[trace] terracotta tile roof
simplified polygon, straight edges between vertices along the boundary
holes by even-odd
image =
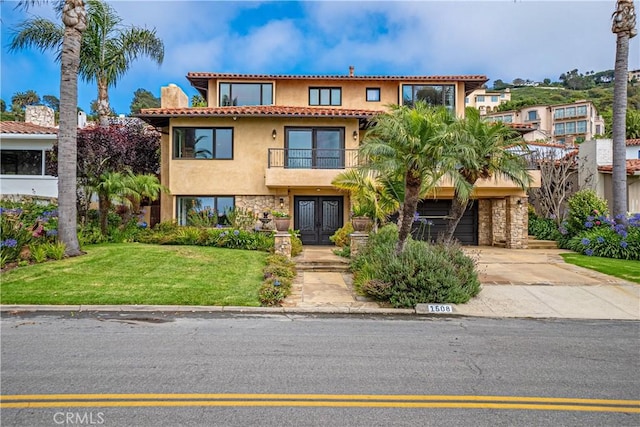
[[[41,134],[50,134],[57,135],[59,129],[55,128],[45,127],[37,125],[30,123],[14,121],[0,121],[0,133],[5,134],[30,134],[34,135]]]
[[[640,159],[631,159],[626,161],[627,175],[633,175],[640,172]],[[607,173],[612,173],[613,165],[605,165],[603,166],[599,166],[598,169],[599,171]]]
[[[545,147],[556,148],[568,149],[572,149],[574,147],[570,147],[564,144],[554,143],[542,141],[526,141],[526,144],[529,145]]]
[[[203,72],[189,72],[186,79],[218,79],[222,78],[227,79],[260,80],[375,80],[398,81],[488,81],[487,77],[483,75],[446,75],[424,76],[398,76],[382,75],[378,76],[370,75],[290,75],[268,74],[249,74],[227,73]]]
[[[260,106],[202,107],[190,108],[164,108],[142,109],[138,116],[143,118],[160,117],[176,117],[180,116],[199,117],[258,116],[287,117],[332,117],[355,118],[368,118],[380,113],[382,111],[369,110],[336,108],[314,107],[277,106],[271,105],[262,105]]]
[[[629,146],[640,146],[640,138],[638,139],[627,139],[626,141],[626,145]]]

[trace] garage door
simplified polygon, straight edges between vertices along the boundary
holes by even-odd
[[[451,207],[451,200],[424,200],[418,204],[417,211],[420,219],[430,221],[432,225],[425,225],[423,221],[414,222],[412,229],[412,235],[414,239],[435,241],[441,233],[445,232],[447,220],[445,218],[448,214]],[[459,223],[455,232],[454,237],[463,245],[478,245],[478,205],[477,201],[473,201],[471,205],[467,210]]]

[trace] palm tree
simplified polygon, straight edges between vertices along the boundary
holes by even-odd
[[[526,168],[526,160],[516,150],[524,148],[517,132],[501,123],[489,123],[483,120],[477,109],[467,107],[465,119],[459,119],[454,127],[454,131],[449,135],[452,139],[452,145],[458,154],[455,169],[447,174],[452,179],[454,186],[454,195],[446,229],[443,238],[444,242],[450,243],[458,224],[466,210],[475,185],[479,179],[485,179],[500,176],[510,180],[525,189],[531,184],[532,178]]]
[[[88,186],[98,195],[100,227],[102,235],[106,235],[108,231],[108,215],[114,201],[119,202],[126,202],[128,197],[132,197],[135,193],[130,187],[131,177],[129,174],[125,174],[118,172],[105,172],[98,177],[98,179],[92,181]]]
[[[616,11],[612,14],[613,19],[612,32],[617,35],[616,48],[616,54],[614,74],[613,123],[613,167],[612,171],[613,189],[613,201],[612,212],[613,216],[622,220],[626,220],[627,205],[626,160],[626,144],[625,125],[627,102],[627,94],[629,39],[637,35],[634,5],[632,0],[618,0]]]
[[[121,26],[122,19],[117,15],[112,7],[100,0],[87,0],[87,26],[81,43],[79,74],[87,83],[96,82],[98,90],[98,112],[101,124],[106,124],[111,111],[108,91],[128,70],[134,60],[141,56],[146,56],[158,63],[162,63],[164,55],[164,45],[156,35],[155,29],[151,30],[142,28]],[[44,18],[34,18],[25,21],[20,24],[10,45],[10,50],[14,50],[35,47],[43,51],[56,50],[61,60],[61,50],[66,29]],[[82,4],[82,0],[66,1],[67,4],[77,3]]]
[[[362,207],[365,211],[370,212],[375,220],[374,225],[374,230],[377,230],[377,226],[379,222],[384,222],[388,215],[396,211],[399,205],[399,201],[395,194],[396,192],[388,185],[384,185],[390,181],[381,178],[380,172],[369,170],[362,168],[354,168],[341,173],[336,176],[331,184],[340,189],[349,191],[351,195],[352,201]]]
[[[395,249],[398,254],[404,250],[405,242],[409,235],[420,196],[435,187],[443,173],[453,167],[453,157],[449,156],[445,141],[448,128],[455,120],[454,116],[445,108],[434,108],[420,101],[410,108],[406,106],[393,106],[389,112],[378,115],[373,121],[373,127],[367,134],[359,151],[367,160],[367,168],[379,171],[384,176],[403,181],[404,195],[400,210],[399,240]]]
[[[141,209],[141,202],[145,199],[151,201],[155,200],[159,197],[161,192],[168,193],[168,188],[162,185],[159,180],[158,177],[152,174],[140,174],[138,175],[130,175],[127,187],[132,191],[126,196],[130,203],[133,214],[139,214]]]
[[[63,26],[59,43],[59,59],[61,66],[60,101],[60,110],[58,140],[58,210],[59,214],[58,233],[58,239],[65,244],[65,256],[76,256],[82,254],[77,236],[76,177],[77,150],[76,146],[77,130],[77,75],[79,66],[82,35],[86,28],[86,13],[83,0],[60,0],[57,8],[61,13]],[[36,0],[26,1],[19,1],[18,6],[26,9],[30,6],[42,2]]]

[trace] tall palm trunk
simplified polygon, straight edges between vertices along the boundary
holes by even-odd
[[[417,208],[421,184],[421,178],[410,168],[406,175],[405,191],[403,207],[401,211],[401,220],[399,230],[399,237],[396,249],[396,254],[400,254],[404,249],[408,237],[410,233],[413,222],[413,218]]]
[[[617,35],[614,77],[613,120],[612,132],[613,136],[613,166],[612,170],[613,188],[613,203],[612,210],[613,216],[624,221],[626,219],[627,207],[626,146],[626,119],[629,39],[637,34],[635,27],[635,13],[633,0],[618,0],[616,11],[613,15],[612,32]]]
[[[98,78],[97,83],[98,87],[98,91],[97,110],[99,118],[99,122],[101,126],[108,126],[108,119],[111,113],[108,90],[108,85],[105,78]]]
[[[82,33],[86,27],[86,17],[83,0],[66,0],[62,15],[62,19],[65,26],[61,57],[60,110],[58,145],[58,200],[59,222],[58,239],[66,245],[65,255],[70,256],[76,256],[81,254],[77,232],[76,178],[77,168],[77,81]]]

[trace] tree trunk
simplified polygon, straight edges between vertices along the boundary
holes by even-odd
[[[443,239],[444,243],[448,244],[452,243],[455,231],[467,208],[467,202],[462,202],[458,197],[454,197],[452,201],[451,209],[448,216],[448,220],[447,225]]]
[[[111,114],[110,104],[109,103],[108,86],[104,78],[99,78],[97,82],[98,86],[98,95],[97,106],[100,126],[108,126],[108,119]]]
[[[629,39],[629,35],[624,33],[618,33],[617,37],[616,54],[614,74],[613,120],[612,132],[613,136],[613,168],[612,172],[613,188],[613,197],[612,216],[619,219],[623,218],[626,219],[627,207],[627,186],[626,163],[626,120],[627,98],[628,55]]]
[[[60,110],[59,132],[58,139],[58,209],[59,213],[58,238],[66,247],[65,256],[76,256],[82,254],[79,244],[77,232],[76,180],[77,166],[77,81],[82,33],[86,26],[86,18],[83,0],[66,0],[63,11],[62,18],[65,26],[61,57]]]
[[[108,234],[108,216],[110,208],[110,200],[108,195],[99,194],[99,213],[100,227],[102,235],[105,236]]]
[[[413,222],[413,218],[416,211],[419,197],[420,184],[420,180],[413,177],[411,169],[407,174],[406,179],[404,200],[401,212],[399,232],[399,237],[396,249],[396,254],[400,254],[404,249],[408,237],[410,233]]]

